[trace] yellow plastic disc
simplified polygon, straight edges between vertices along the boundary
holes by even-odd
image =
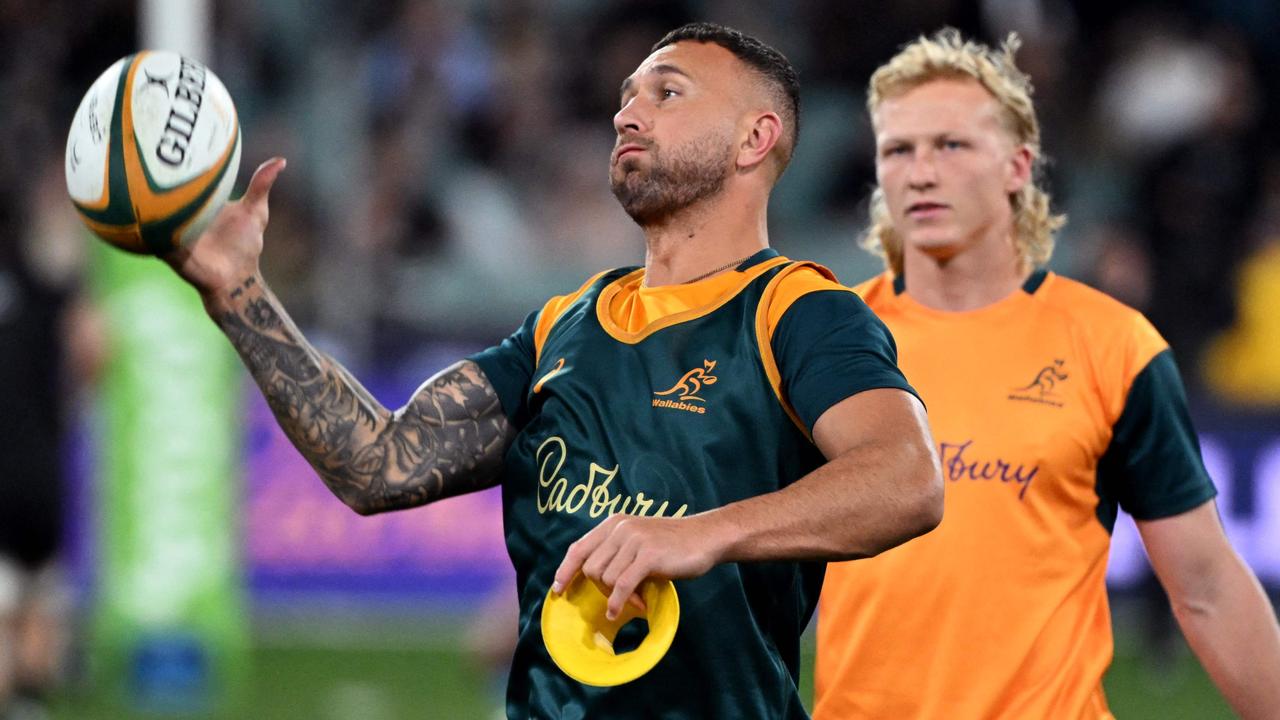
[[[603,687],[620,685],[637,679],[653,668],[667,652],[674,638],[679,620],[679,601],[672,581],[644,581],[638,590],[648,610],[643,614],[628,602],[616,620],[606,620],[607,598],[592,582],[579,573],[561,594],[548,593],[541,614],[542,636],[551,658],[565,674],[584,684]],[[615,654],[613,643],[620,628],[637,617],[644,617],[649,627],[648,634],[634,650]]]

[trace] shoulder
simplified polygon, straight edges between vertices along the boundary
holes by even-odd
[[[578,288],[572,292],[550,298],[537,313],[537,317],[533,331],[535,353],[540,355],[541,349],[555,324],[568,309],[595,290],[636,270],[633,266],[604,270],[590,277]]]
[[[807,348],[821,346],[851,350],[884,347],[891,355],[896,353],[896,347],[886,326],[854,289],[841,284],[827,268],[812,262],[796,262],[785,267],[773,277],[757,311],[757,326],[760,340],[783,345],[801,345]]]
[[[796,261],[781,268],[770,280],[761,299],[760,308],[761,318],[771,337],[783,317],[793,310],[809,306],[814,303],[798,303],[801,299],[811,296],[815,293],[823,293],[824,305],[834,304],[855,309],[864,306],[851,289],[839,283],[834,273],[824,266],[810,261]]]
[[[811,292],[823,290],[833,290],[850,291],[847,287],[841,285],[832,271],[824,266],[811,261],[793,261],[781,267],[769,282],[775,286],[775,295],[777,299],[796,298]]]
[[[830,273],[820,266],[793,266],[793,277],[775,278],[779,290],[767,307],[768,335],[759,334],[766,372],[775,383],[775,391],[801,428],[808,433],[821,415],[840,401],[869,389],[892,388],[915,394],[897,367],[896,346],[888,329],[852,289],[838,283]]]
[[[1167,342],[1141,312],[1081,282],[1050,273],[1043,286],[1035,294],[1035,298],[1068,329],[1074,345],[1093,376],[1095,385],[1113,410],[1121,406],[1128,395],[1134,381],[1157,357],[1169,349]]]
[[[1041,295],[1052,305],[1070,308],[1079,315],[1088,317],[1092,321],[1111,323],[1126,322],[1141,316],[1140,312],[1103,292],[1077,280],[1054,273],[1048,273],[1043,285],[1036,294]]]
[[[877,310],[889,302],[896,294],[894,286],[894,277],[887,271],[853,286],[852,291],[856,294],[869,306]]]
[[[1152,324],[1141,312],[1082,282],[1051,273],[1037,295],[1043,294],[1043,302],[1054,311],[1069,318],[1076,330],[1092,341],[1105,345],[1122,345],[1148,360],[1169,347],[1167,343]]]
[[[598,289],[614,281],[638,270],[638,267],[620,267],[601,271],[589,277],[576,289],[571,292],[551,297],[544,305],[541,312],[545,313],[549,309],[563,308],[568,306],[585,296],[594,289]]]

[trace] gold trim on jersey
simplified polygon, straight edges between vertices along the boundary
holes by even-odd
[[[806,437],[812,442],[811,434],[785,396],[781,384],[781,375],[771,345],[772,335],[786,310],[800,298],[812,292],[835,289],[853,292],[847,288],[835,284],[835,277],[827,268],[812,262],[800,261],[784,269],[771,279],[764,291],[757,307],[755,328],[758,347],[764,370],[776,397],[786,413]],[[785,295],[780,292],[780,284],[794,273],[805,268],[816,270],[819,276],[796,290],[789,290]],[[775,297],[779,297],[775,308]]]
[[[567,309],[589,289],[599,279],[611,270],[605,270],[594,275],[585,282],[578,290],[566,295],[553,297],[545,303],[537,319],[534,330],[535,368],[540,360],[542,348],[554,325]]]
[[[785,257],[779,256],[760,263],[740,272],[738,281],[709,303],[665,316],[651,322],[636,332],[628,331],[616,323],[608,311],[615,296],[629,283],[635,282],[645,271],[640,268],[616,280],[604,288],[596,300],[597,317],[603,329],[614,339],[627,344],[637,344],[655,332],[672,326],[708,315],[734,298],[750,283],[769,270],[792,261]]]

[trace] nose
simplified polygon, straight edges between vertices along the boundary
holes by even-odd
[[[648,132],[652,126],[652,117],[642,95],[638,94],[628,100],[614,116],[613,123],[617,134],[622,135]]]
[[[912,190],[925,190],[936,186],[938,181],[937,169],[933,155],[928,149],[923,149],[912,154],[907,176],[907,181]]]

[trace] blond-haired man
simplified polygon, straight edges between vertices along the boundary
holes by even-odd
[[[1110,718],[1101,682],[1112,655],[1112,641],[1104,578],[1111,533],[1118,507],[1132,514],[1188,641],[1232,707],[1247,718],[1280,718],[1280,629],[1257,580],[1233,551],[1223,533],[1188,414],[1179,375],[1165,341],[1139,313],[1083,285],[1045,271],[1055,232],[1065,219],[1050,212],[1048,195],[1034,182],[1041,154],[1029,79],[1014,65],[1015,36],[997,51],[947,30],[911,43],[871,77],[868,102],[875,132],[877,177],[868,245],[883,253],[889,271],[856,288],[895,334],[902,368],[928,405],[946,482],[945,518],[936,531],[872,559],[829,566],[820,606],[816,718]]]

